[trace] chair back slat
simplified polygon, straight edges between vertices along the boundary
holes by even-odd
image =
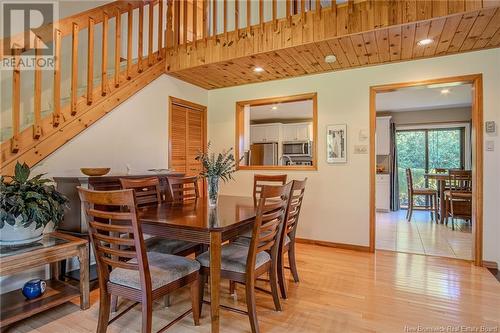
[[[172,200],[175,202],[182,202],[199,198],[198,177],[194,176],[195,177],[168,177],[169,188]]]
[[[264,185],[258,200],[257,211],[250,244],[247,262],[247,271],[255,268],[256,255],[263,251],[269,251],[273,260],[277,260],[278,248],[277,244],[282,231],[292,183],[280,186]]]
[[[297,180],[293,180],[289,203],[287,210],[287,216],[286,216],[284,229],[285,233],[284,235],[287,235],[291,238],[295,237],[296,232],[301,209],[304,195],[307,178],[301,181]]]
[[[260,197],[262,190],[263,186],[268,185],[284,185],[286,184],[287,176],[286,174],[280,175],[263,175],[255,174],[254,177],[254,181],[253,194],[254,202],[257,203],[257,201]]]
[[[138,178],[134,179],[126,178],[120,178],[121,187],[124,189],[133,189],[134,191],[135,199],[137,207],[141,207],[145,206],[156,205],[161,202],[161,195],[159,179],[156,177],[151,177],[147,178]]]
[[[410,198],[412,197],[413,189],[413,181],[412,170],[409,168],[407,168],[406,171],[407,188],[408,194],[408,198]]]
[[[451,169],[449,172],[449,187],[452,192],[472,192],[472,170],[457,170]]]
[[[109,281],[109,273],[116,268],[121,268],[138,272],[143,290],[151,290],[151,280],[142,231],[137,219],[136,204],[134,190],[130,189],[115,191],[95,191],[78,187],[80,199],[83,204],[91,242],[94,249],[99,275],[99,288],[106,288]],[[120,211],[116,212],[118,207]]]

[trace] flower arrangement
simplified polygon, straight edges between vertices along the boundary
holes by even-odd
[[[223,151],[218,153],[210,152],[210,143],[209,141],[206,152],[200,152],[195,159],[201,162],[203,170],[199,175],[207,179],[208,185],[209,202],[211,206],[215,206],[217,202],[219,186],[219,178],[226,182],[233,179],[232,175],[236,170],[236,161],[234,156],[232,147],[228,150]]]

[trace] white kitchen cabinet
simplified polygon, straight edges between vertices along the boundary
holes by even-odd
[[[312,141],[312,125],[309,123],[295,123],[293,124],[283,124],[283,141],[287,142],[288,141]]]
[[[250,139],[251,143],[274,142],[279,142],[280,138],[280,130],[281,124],[266,124],[260,125],[250,125]]]
[[[382,117],[376,117],[376,155],[390,155],[390,124],[391,116],[386,116]]]
[[[390,209],[390,174],[377,174],[376,177],[376,210],[381,211],[388,212]]]

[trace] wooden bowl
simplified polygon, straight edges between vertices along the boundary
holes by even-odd
[[[82,173],[88,176],[102,176],[107,174],[110,170],[110,168],[82,168],[80,169]]]

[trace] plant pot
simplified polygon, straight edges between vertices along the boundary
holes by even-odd
[[[219,187],[219,177],[208,177],[207,180],[208,186],[209,206],[213,207],[217,206]]]
[[[36,228],[36,223],[31,223],[28,227],[24,227],[22,221],[22,217],[18,217],[14,226],[4,222],[4,227],[0,231],[0,246],[11,246],[27,244],[39,241],[42,237],[43,232],[44,228],[43,226]]]

